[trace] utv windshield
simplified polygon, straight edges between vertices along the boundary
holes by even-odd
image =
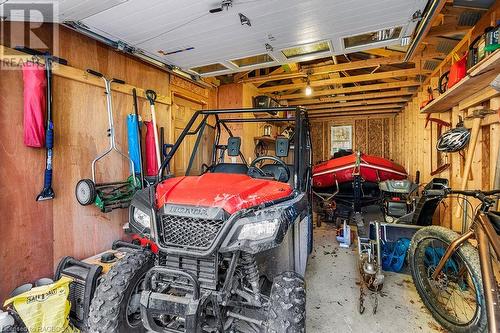
[[[230,173],[243,174],[256,178],[262,178],[285,182],[297,188],[302,186],[311,170],[311,145],[307,115],[304,109],[283,107],[268,109],[248,109],[204,110],[195,112],[192,117],[178,137],[174,145],[170,146],[162,166],[160,173],[175,176],[197,176],[207,173]]]

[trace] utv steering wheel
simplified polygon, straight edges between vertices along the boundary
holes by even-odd
[[[284,168],[286,172],[286,180],[282,181],[287,183],[291,176],[290,171],[286,164],[280,159],[276,157],[272,156],[261,156],[253,160],[249,166],[250,171],[251,170],[253,169],[263,176],[267,175],[266,174],[262,169],[256,166],[257,164],[258,163],[264,160],[271,160],[277,164],[278,164]]]

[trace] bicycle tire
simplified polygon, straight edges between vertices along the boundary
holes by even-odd
[[[459,237],[459,234],[443,227],[437,226],[430,226],[421,229],[415,233],[412,239],[409,255],[410,268],[413,280],[417,290],[423,302],[432,315],[443,327],[451,332],[462,333],[469,333],[486,332],[487,328],[487,321],[486,308],[482,284],[480,265],[478,253],[476,249],[468,243],[464,243],[456,250],[454,255],[458,257],[464,264],[468,272],[470,278],[466,281],[474,283],[475,293],[476,309],[473,317],[468,323],[459,323],[455,322],[439,311],[439,302],[435,296],[427,291],[422,278],[422,273],[429,274],[429,272],[422,272],[421,269],[420,261],[424,259],[426,249],[424,248],[427,240],[435,239],[443,243],[447,246],[454,240]]]

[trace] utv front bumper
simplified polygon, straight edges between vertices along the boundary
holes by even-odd
[[[200,308],[207,296],[200,297],[200,287],[197,278],[192,274],[182,271],[173,270],[157,266],[151,269],[145,276],[145,288],[141,295],[141,314],[143,323],[146,329],[156,332],[167,332],[171,333],[186,332],[199,332],[200,330],[198,317],[200,313]],[[151,289],[151,282],[152,276],[156,273],[169,276],[187,279],[192,287],[192,293],[184,296],[178,296],[169,294],[154,292]],[[182,329],[174,326],[168,327],[161,325],[160,321],[178,317],[183,319]]]

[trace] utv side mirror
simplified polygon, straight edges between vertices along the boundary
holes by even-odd
[[[287,157],[289,152],[289,141],[286,137],[282,136],[278,136],[276,140],[276,148],[275,152],[277,157]]]
[[[233,157],[239,156],[240,155],[241,139],[240,137],[230,137],[228,138],[227,151],[227,155]]]

